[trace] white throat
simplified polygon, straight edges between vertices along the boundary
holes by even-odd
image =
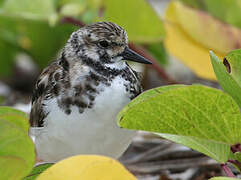
[[[121,59],[123,58],[119,56],[114,59],[111,60],[115,62],[111,64],[105,64],[105,66],[111,68],[112,69],[116,69],[120,70],[126,68],[126,66],[127,66],[125,61]]]

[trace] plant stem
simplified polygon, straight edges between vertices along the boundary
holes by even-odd
[[[60,21],[61,23],[65,23],[70,24],[81,27],[85,26],[85,22],[84,24],[83,22],[72,17],[65,16],[67,17],[63,17]]]
[[[232,172],[230,168],[228,167],[226,163],[222,163],[221,166],[224,171],[228,177],[235,177],[235,176]]]

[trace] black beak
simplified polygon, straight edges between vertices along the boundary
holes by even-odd
[[[138,54],[129,48],[127,46],[124,51],[120,56],[122,56],[124,60],[128,60],[141,63],[148,64],[152,64],[152,63],[142,56]]]

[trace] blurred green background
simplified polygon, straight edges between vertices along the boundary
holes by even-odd
[[[209,50],[213,50],[221,58],[231,50],[241,48],[241,0],[205,0],[201,1],[193,0],[124,0],[120,1],[106,0],[0,0],[0,80],[9,85],[15,89],[30,92],[34,82],[41,70],[57,57],[60,50],[64,45],[72,32],[79,28],[76,24],[84,25],[98,21],[111,21],[116,23],[123,27],[128,32],[130,43],[130,47],[149,58],[153,62],[153,66],[143,67],[138,69],[145,74],[143,82],[146,83],[146,88],[149,88],[164,84],[177,83],[192,83],[201,80],[215,82],[216,80],[213,72],[208,54]]]

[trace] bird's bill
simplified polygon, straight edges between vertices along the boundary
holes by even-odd
[[[124,51],[121,55],[125,61],[126,60],[142,63],[147,64],[152,64],[152,63],[142,56],[138,54],[129,48],[127,46]]]

